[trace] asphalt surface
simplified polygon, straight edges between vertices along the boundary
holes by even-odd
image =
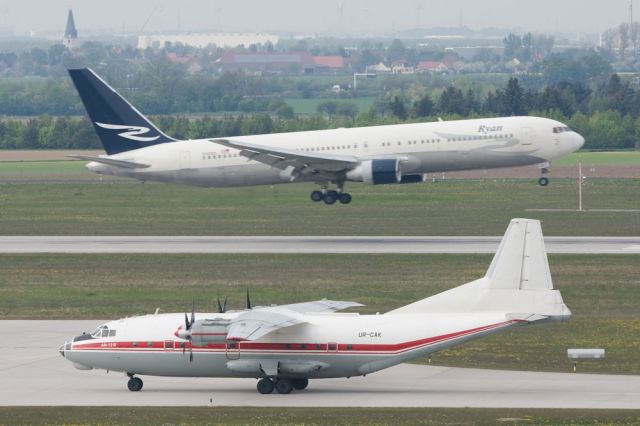
[[[56,351],[60,345],[81,331],[94,329],[102,321],[0,321],[0,333],[3,337],[0,352],[0,406],[84,406],[88,405],[171,406],[206,406],[210,405],[237,406],[446,407],[591,408],[617,408],[640,409],[640,376],[523,372],[452,368],[403,364],[363,378],[312,380],[308,389],[287,395],[261,395],[256,392],[254,379],[217,379],[167,378],[142,376],[145,388],[136,394],[126,389],[126,377],[121,373],[77,370]]]
[[[219,236],[0,236],[0,253],[495,253],[501,237],[405,237],[307,236],[274,237],[270,236],[235,236],[231,237]],[[548,253],[640,254],[640,237],[545,237],[546,247]]]

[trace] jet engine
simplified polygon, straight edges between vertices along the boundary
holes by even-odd
[[[359,163],[355,168],[348,172],[346,174],[347,179],[353,181],[359,181],[369,185],[388,184],[395,184],[401,182],[401,175],[399,165],[399,160],[395,159],[381,159],[379,160],[366,160]]]

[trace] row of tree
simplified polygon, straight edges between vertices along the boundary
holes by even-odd
[[[380,116],[371,111],[360,114],[354,118],[336,115],[331,119],[320,115],[301,118],[280,118],[264,113],[221,118],[209,117],[192,118],[181,116],[160,116],[152,118],[165,132],[179,139],[191,139],[300,131],[325,129],[329,128],[393,124],[403,122],[419,122],[434,121],[440,118],[435,116],[418,117],[418,113],[412,110],[407,114],[406,121],[394,115]],[[0,121],[0,149],[100,149],[101,145],[89,121],[85,118],[67,117],[54,118],[46,116],[24,120],[10,119]],[[640,118],[634,118],[614,110],[598,111],[588,115],[578,111],[567,117],[559,110],[552,110],[544,113],[537,113],[563,122],[583,135],[586,140],[585,149],[640,149]],[[449,120],[479,116],[475,114],[464,116],[456,114],[441,114],[442,119]],[[414,105],[417,110],[425,106]]]
[[[629,116],[634,119],[640,116],[640,90],[634,89],[629,82],[623,82],[617,74],[613,74],[608,81],[601,84],[594,90],[579,82],[563,82],[545,87],[538,91],[523,88],[517,78],[510,78],[504,88],[489,91],[484,98],[479,98],[472,89],[464,90],[449,85],[436,99],[427,94],[423,94],[418,97],[412,96],[405,91],[396,92],[384,102],[378,102],[374,107],[376,114],[391,114],[401,119],[425,117],[441,114],[465,117],[479,114],[504,116],[537,114],[544,115],[557,110],[565,117],[570,117],[579,112],[590,116],[596,112],[614,111],[623,116]]]

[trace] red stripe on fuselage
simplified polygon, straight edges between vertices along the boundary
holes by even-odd
[[[443,335],[405,342],[392,344],[344,343],[337,344],[336,349],[329,349],[327,343],[265,343],[246,341],[242,342],[239,350],[236,343],[228,350],[255,351],[271,351],[300,353],[320,351],[326,353],[346,352],[351,353],[355,352],[376,353],[393,353],[414,350],[420,347],[442,342],[490,330],[522,321],[518,319]],[[72,350],[138,351],[143,352],[162,350],[160,351],[182,350],[183,348],[190,349],[200,352],[214,352],[227,350],[227,345],[223,343],[209,344],[205,346],[198,346],[192,345],[188,342],[173,342],[173,348],[165,349],[165,341],[111,342],[102,342],[76,344],[72,345]]]

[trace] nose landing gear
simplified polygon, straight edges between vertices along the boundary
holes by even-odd
[[[545,176],[550,173],[550,164],[551,163],[548,162],[541,164],[539,166],[542,175],[538,180],[538,184],[543,187],[548,185],[549,183],[549,178]]]

